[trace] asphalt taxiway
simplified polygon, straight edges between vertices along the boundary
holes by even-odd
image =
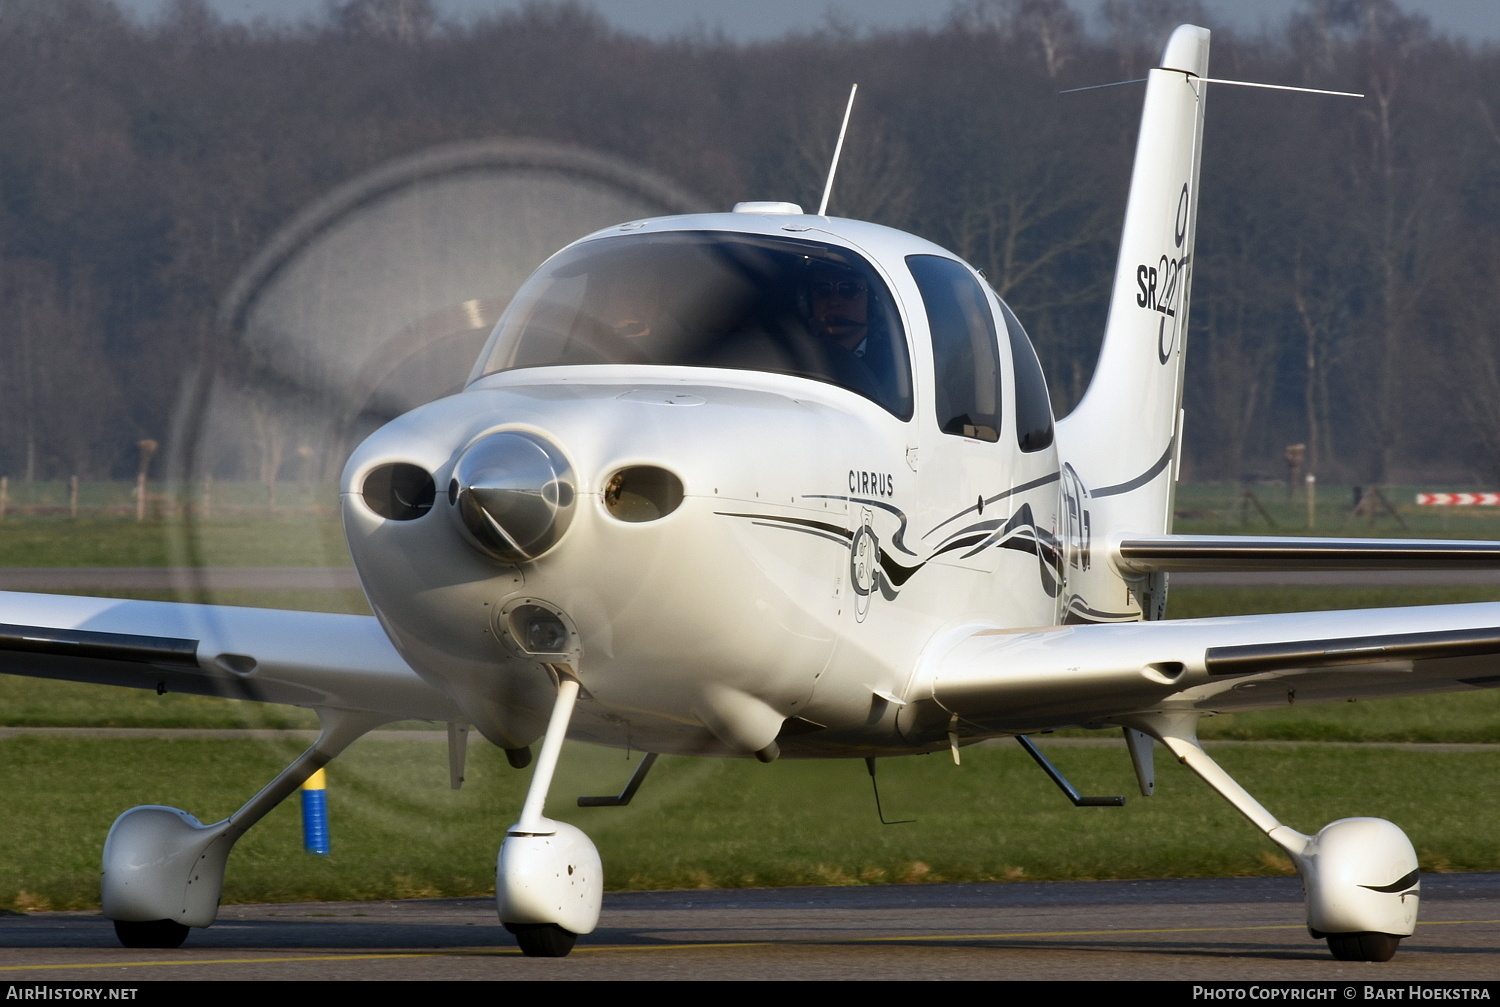
[[[92,913],[40,913],[0,918],[0,982],[50,980],[81,984],[173,980],[441,980],[821,979],[1320,980],[1343,983],[1388,980],[1486,981],[1500,979],[1500,874],[1442,874],[1423,877],[1422,924],[1390,963],[1339,963],[1303,927],[1300,885],[1295,878],[1201,879],[639,892],[607,894],[601,925],[565,959],[525,959],[515,952],[488,899],[444,899],[357,903],[311,903],[225,907],[213,928],[195,931],[181,950],[145,951],[118,948],[109,922]]]

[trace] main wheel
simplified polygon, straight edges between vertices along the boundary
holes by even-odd
[[[1328,934],[1326,937],[1330,950],[1336,959],[1344,961],[1361,961],[1382,962],[1390,960],[1394,955],[1402,938],[1398,936],[1375,932],[1360,932],[1362,933]]]
[[[174,920],[162,919],[153,921],[129,921],[117,920],[113,921],[117,938],[125,948],[149,948],[160,949],[181,947],[188,935],[190,928]]]
[[[530,957],[548,957],[557,958],[566,957],[573,948],[577,935],[555,924],[517,924],[505,923],[505,928],[515,936],[523,955]]]

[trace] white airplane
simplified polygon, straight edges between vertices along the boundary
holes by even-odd
[[[387,721],[415,718],[448,723],[456,775],[470,724],[521,768],[541,741],[524,806],[501,846],[496,877],[498,916],[528,955],[563,956],[599,919],[603,869],[588,837],[543,812],[563,738],[650,752],[616,803],[628,802],[657,754],[868,759],[961,748],[983,739],[1076,726],[1123,729],[1143,795],[1153,790],[1152,739],[1192,769],[1290,857],[1305,883],[1308,930],[1342,959],[1386,960],[1415,928],[1420,884],[1413,845],[1391,822],[1343,818],[1310,837],[1285,826],[1206,755],[1195,736],[1200,716],[1285,704],[1492,687],[1500,683],[1500,607],[1470,605],[1164,621],[1168,570],[1500,566],[1500,544],[1170,535],[1183,423],[1180,408],[1209,42],[1206,29],[1181,26],[1150,73],[1108,324],[1095,377],[1078,409],[1055,425],[1038,361],[1018,321],[974,269],[940,247],[899,231],[771,203],[740,203],[735,212],[635,221],[592,234],[555,254],[516,295],[461,393],[421,407],[380,429],[350,457],[340,487],[347,539],[375,618],[6,593],[0,671],[252,699],[314,708],[324,726],[318,741],[231,817],[210,826],[172,807],[133,807],[114,822],[104,850],[102,907],[127,947],[174,946],[215,918],[226,860],[237,837],[355,739]]]

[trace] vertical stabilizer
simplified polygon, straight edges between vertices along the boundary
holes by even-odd
[[[1111,301],[1100,357],[1090,386],[1077,408],[1058,426],[1059,449],[1089,493],[1096,521],[1095,534],[1168,532],[1180,449],[1183,366],[1196,220],[1203,116],[1210,32],[1187,24],[1174,31],[1163,54],[1161,67],[1150,71]]]

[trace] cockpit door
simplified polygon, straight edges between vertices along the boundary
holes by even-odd
[[[905,260],[921,294],[930,335],[933,393],[922,422],[925,443],[922,448],[924,510],[931,523],[923,530],[924,544],[931,552],[931,561],[972,571],[993,572],[1001,559],[996,544],[1010,513],[986,504],[1005,492],[1007,463],[1013,450],[1001,434],[1006,428],[1003,395],[1003,365],[994,315],[983,284],[968,266],[956,260],[936,255],[911,255]]]

